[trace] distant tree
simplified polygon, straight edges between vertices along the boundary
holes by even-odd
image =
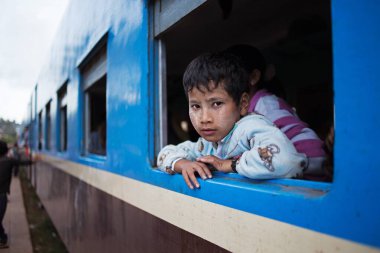
[[[17,138],[17,134],[16,129],[18,125],[15,121],[3,120],[5,119],[0,118],[0,138],[9,144],[12,144],[16,142]]]

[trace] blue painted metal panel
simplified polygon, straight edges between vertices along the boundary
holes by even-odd
[[[336,211],[333,213],[336,226],[331,226],[331,234],[344,234],[347,238],[364,242],[380,247],[380,220],[378,215],[380,211],[379,193],[380,189],[378,182],[380,175],[380,157],[376,153],[380,138],[380,134],[378,130],[380,126],[380,115],[376,108],[380,100],[380,94],[378,68],[380,53],[379,43],[380,39],[380,1],[337,1],[333,3],[333,29],[334,75],[336,122],[335,172],[334,179],[334,198],[329,205],[333,205]]]
[[[154,170],[151,165],[150,161],[153,144],[152,103],[154,90],[151,72],[154,64],[148,52],[153,52],[152,41],[148,40],[149,23],[147,3],[142,1],[125,1],[121,0],[105,1],[82,0],[84,1],[73,1],[69,7],[47,63],[44,67],[39,80],[37,111],[40,111],[50,98],[56,103],[56,90],[69,78],[67,89],[68,107],[68,153],[58,154],[53,144],[50,154],[55,155],[182,193],[216,203],[339,237],[375,246],[380,248],[380,220],[377,216],[380,212],[379,195],[380,187],[378,183],[380,158],[375,152],[379,141],[380,117],[375,107],[379,100],[379,79],[377,62],[380,57],[379,43],[380,39],[380,1],[332,1],[334,79],[336,119],[336,138],[334,183],[330,184],[291,180],[254,181],[240,177],[215,174],[214,179],[201,183],[201,189],[193,191],[188,189],[179,175],[169,176]],[[80,74],[77,66],[105,33],[108,33],[107,54],[107,158],[101,159],[91,156],[82,157],[81,152],[82,126],[82,101],[80,85]],[[38,124],[36,120],[34,136],[38,136]],[[53,103],[52,110],[53,115],[56,107]]]

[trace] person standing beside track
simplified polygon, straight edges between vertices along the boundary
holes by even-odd
[[[15,166],[32,164],[32,160],[22,160],[11,158],[7,156],[8,152],[8,146],[4,141],[0,140],[0,248],[9,248],[8,241],[8,237],[5,231],[2,223],[5,215],[8,200],[7,196],[10,192],[10,187],[12,175],[12,168]]]

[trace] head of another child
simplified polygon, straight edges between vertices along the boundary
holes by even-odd
[[[248,90],[248,76],[241,62],[236,56],[225,53],[210,53],[199,56],[192,61],[187,67],[183,77],[183,83],[185,91],[189,104],[189,113],[192,124],[200,136],[211,142],[217,142],[223,139],[233,128],[236,122],[243,116],[247,114],[249,101]]]
[[[249,75],[249,93],[252,98],[258,90],[265,89],[271,93],[275,94],[277,96],[286,99],[286,93],[284,88],[281,82],[277,77],[275,68],[273,64],[267,65],[266,61],[263,55],[256,47],[246,44],[237,44],[226,49],[224,52],[235,55],[241,60],[245,69]]]
[[[5,141],[0,140],[0,157],[2,157],[6,155],[7,155],[8,151],[8,147],[7,143],[3,142]]]
[[[251,96],[258,90],[263,88],[264,84],[264,76],[266,69],[266,62],[264,57],[258,49],[250,45],[243,44],[239,44],[230,47],[224,51],[227,53],[232,54],[240,58],[247,73],[249,73],[249,87]]]

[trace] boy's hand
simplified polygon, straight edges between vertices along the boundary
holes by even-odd
[[[198,158],[197,157],[197,161],[208,164],[212,165],[216,170],[227,173],[229,172],[233,172],[232,170],[231,163],[232,165],[232,160],[224,160],[211,155],[207,155],[209,156],[205,156]]]
[[[184,159],[177,161],[174,168],[176,172],[181,173],[186,183],[190,189],[194,189],[194,185],[197,188],[201,187],[200,186],[196,178],[195,173],[196,172],[198,173],[201,178],[205,180],[208,178],[212,178],[212,175],[206,164],[199,162],[195,162]]]

